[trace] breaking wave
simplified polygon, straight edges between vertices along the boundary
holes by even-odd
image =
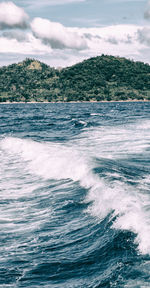
[[[16,285],[27,282],[30,287],[39,287],[32,280],[31,274],[36,278],[37,273],[41,274],[40,285],[45,285],[44,287],[85,287],[84,277],[79,274],[78,266],[86,274],[83,266],[89,267],[89,273],[94,276],[97,270],[96,279],[86,280],[87,287],[100,287],[104,282],[106,287],[135,287],[131,278],[126,282],[124,276],[124,268],[123,264],[134,256],[143,255],[142,257],[149,257],[150,253],[150,196],[149,192],[150,182],[149,171],[150,165],[148,160],[150,155],[150,121],[145,119],[126,121],[121,124],[113,122],[108,126],[107,120],[103,125],[88,127],[88,122],[96,121],[100,111],[93,112],[83,119],[79,119],[78,123],[85,124],[81,127],[71,126],[75,129],[79,129],[79,134],[72,130],[72,137],[63,141],[53,137],[50,141],[41,134],[42,139],[32,139],[36,137],[6,135],[1,137],[0,144],[0,160],[2,169],[0,170],[1,182],[1,212],[0,223],[3,239],[7,239],[5,248],[7,259],[11,259],[11,266],[13,263],[11,253],[16,253],[16,256],[22,255],[19,261],[25,261],[23,253],[27,254],[30,260],[30,251],[34,250],[32,267],[28,268],[24,262],[24,266],[20,265],[19,275],[16,281]],[[96,253],[107,255],[104,266],[104,270],[100,270],[101,264],[96,262]],[[76,277],[80,278],[79,286],[76,286],[77,280],[65,275],[76,270]],[[45,275],[48,284],[44,284],[43,275]],[[73,252],[74,264],[70,264]],[[54,270],[46,263],[55,266]],[[27,244],[31,247],[27,253]],[[70,115],[68,123],[72,124]],[[50,258],[46,258],[46,250]],[[63,276],[64,282],[59,281]],[[119,254],[123,257],[121,262]],[[21,254],[21,246],[24,247]],[[51,257],[48,251],[52,253]],[[121,274],[120,283],[119,278]]]

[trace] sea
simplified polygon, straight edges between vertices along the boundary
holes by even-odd
[[[0,287],[18,288],[23,287],[36,288],[40,287],[47,288],[143,288],[150,287],[150,102],[112,102],[108,103],[32,103],[0,104]]]

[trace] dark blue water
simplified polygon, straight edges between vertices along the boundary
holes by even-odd
[[[24,287],[65,288],[132,287],[142,288],[150,287],[150,102],[136,103],[109,103],[31,104],[0,104],[0,287]]]

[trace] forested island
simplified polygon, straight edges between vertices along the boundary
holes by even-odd
[[[125,58],[104,55],[92,58],[67,68],[59,69],[52,68],[45,64],[33,59],[27,59],[20,63],[2,67],[0,69],[0,102],[55,102],[88,101],[107,101],[150,100],[150,65],[139,62],[135,62]]]

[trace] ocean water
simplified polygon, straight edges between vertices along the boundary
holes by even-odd
[[[14,287],[75,288],[96,288],[100,287],[135,288],[140,288],[150,287],[150,102],[136,102],[132,103],[82,103],[0,104],[0,287]]]

